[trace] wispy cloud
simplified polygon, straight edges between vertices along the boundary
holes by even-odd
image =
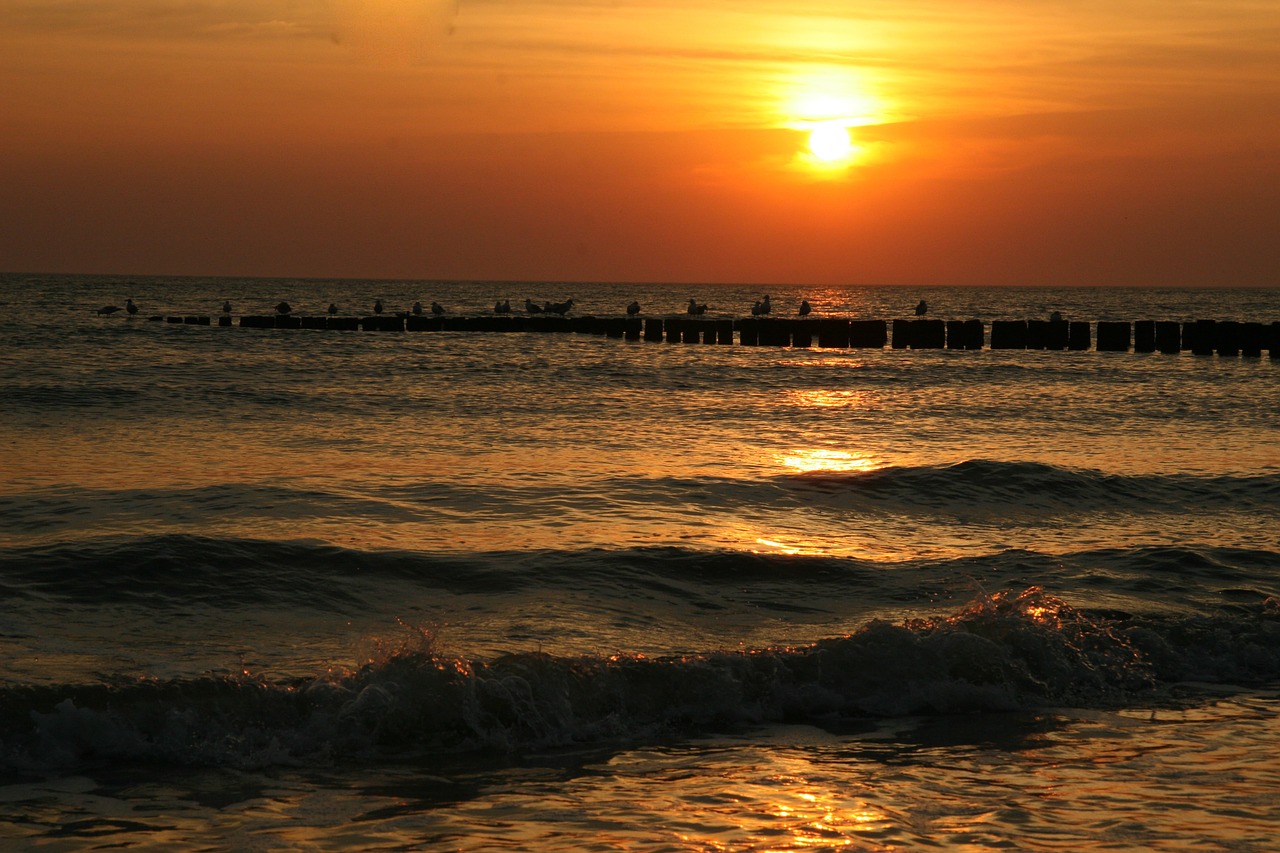
[[[222,2],[179,2],[165,0],[9,0],[6,10],[0,12],[0,27],[11,32],[27,31],[33,34],[72,34],[85,37],[157,40],[264,37],[316,37],[328,35],[321,4],[291,2],[287,0],[226,0]]]

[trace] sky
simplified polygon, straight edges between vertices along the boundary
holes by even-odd
[[[434,279],[859,284],[1280,286],[1280,3],[1274,0],[789,0],[0,0],[0,271]]]

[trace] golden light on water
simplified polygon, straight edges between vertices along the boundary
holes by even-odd
[[[785,827],[787,846],[766,849],[789,850],[814,848],[829,849],[851,847],[859,843],[858,833],[871,831],[872,827],[890,824],[885,814],[864,802],[850,804],[833,792],[799,792],[793,795],[798,802],[792,804],[778,803],[767,810],[770,815],[789,824]]]
[[[872,404],[873,398],[869,392],[860,390],[835,390],[813,389],[811,390],[800,390],[789,392],[788,400],[791,404],[802,407],[823,408],[849,408],[854,407],[865,408]]]
[[[786,467],[798,473],[830,472],[864,472],[876,470],[882,466],[881,462],[869,454],[835,450],[815,449],[793,451],[779,457],[779,461]]]
[[[778,552],[789,555],[798,555],[806,553],[804,549],[773,540],[764,538],[757,538],[756,543]]]

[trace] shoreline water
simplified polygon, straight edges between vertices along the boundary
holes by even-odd
[[[94,308],[130,297],[146,311],[195,306],[401,302],[493,307],[491,286],[191,279],[144,282],[125,294],[116,278],[0,276],[0,298],[12,318],[0,360],[0,432],[8,473],[0,487],[0,585],[9,604],[0,618],[1,820],[24,845],[389,847],[655,850],[859,845],[871,849],[964,844],[973,849],[1266,849],[1278,780],[1264,758],[1278,745],[1280,444],[1272,360],[1007,351],[968,352],[627,345],[586,336],[285,335],[93,316]],[[929,289],[930,313],[1111,318],[1280,316],[1280,291]],[[920,290],[773,288],[773,302],[890,315],[910,310]],[[511,300],[576,298],[586,312],[642,300],[679,310],[692,295],[682,285],[541,291],[531,283],[508,289]],[[757,286],[723,287],[710,311],[739,310],[761,295]]]

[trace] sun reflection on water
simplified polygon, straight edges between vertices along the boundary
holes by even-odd
[[[849,803],[832,792],[801,791],[794,793],[795,803],[776,803],[765,812],[788,825],[778,828],[787,832],[787,845],[768,849],[787,850],[820,848],[833,849],[853,846],[859,842],[859,834],[874,830],[875,826],[889,823],[884,813],[864,801]]]
[[[788,402],[794,406],[809,408],[870,408],[874,401],[873,395],[865,390],[807,389],[788,392]]]
[[[821,449],[804,449],[789,452],[778,457],[778,461],[787,468],[799,473],[832,472],[869,472],[883,467],[882,461],[868,453]]]

